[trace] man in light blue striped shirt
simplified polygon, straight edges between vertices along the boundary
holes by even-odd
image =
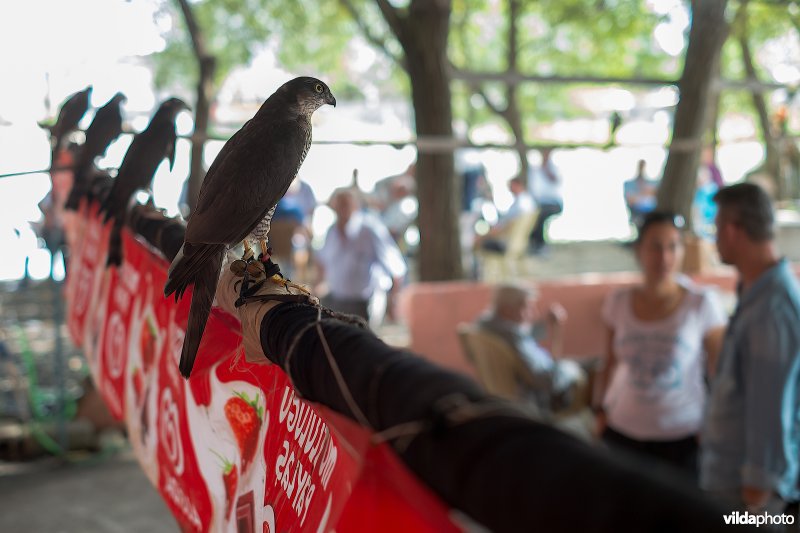
[[[734,266],[739,273],[738,304],[729,324],[716,373],[713,378],[701,443],[701,486],[727,501],[731,506],[755,512],[782,513],[787,505],[800,499],[798,472],[800,468],[800,286],[787,260],[780,257],[774,242],[774,217],[770,200],[764,191],[754,184],[742,183],[719,190],[714,199],[719,208],[716,219],[718,251],[723,262]]]

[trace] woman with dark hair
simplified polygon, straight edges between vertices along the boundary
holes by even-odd
[[[682,237],[683,219],[671,213],[651,212],[642,219],[634,249],[642,274],[642,280],[636,285],[616,290],[606,297],[602,312],[609,333],[605,366],[599,381],[602,402],[597,407],[598,432],[607,444],[656,458],[683,469],[696,478],[698,445],[697,438],[701,426],[707,391],[705,377],[712,373],[720,348],[727,318],[714,292],[694,284],[679,272],[684,254]]]

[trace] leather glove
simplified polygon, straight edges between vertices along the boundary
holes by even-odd
[[[256,260],[247,265],[228,254],[217,286],[216,299],[217,305],[240,320],[245,351],[245,357],[248,362],[269,363],[260,341],[261,323],[265,315],[274,307],[283,302],[290,301],[303,302],[319,306],[319,299],[311,294],[307,288],[285,279],[279,273],[267,277],[264,265]],[[250,290],[244,298],[240,299],[244,268],[248,268]],[[259,283],[257,290],[251,290]]]

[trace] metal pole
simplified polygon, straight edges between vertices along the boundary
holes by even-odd
[[[53,321],[55,333],[54,343],[55,373],[55,377],[58,394],[57,399],[57,441],[64,454],[69,448],[66,414],[66,376],[63,345],[61,334],[61,327],[64,321],[64,313],[61,289],[61,284],[52,278],[52,270],[50,281],[53,292]]]

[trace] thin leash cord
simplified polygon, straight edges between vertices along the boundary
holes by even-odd
[[[318,306],[316,320],[305,326],[295,335],[288,350],[284,364],[284,370],[294,388],[296,387],[290,371],[291,360],[298,348],[299,340],[312,328],[316,329],[329,365],[334,375],[339,391],[355,419],[363,426],[374,432],[371,439],[374,445],[392,440],[395,448],[402,453],[419,434],[430,429],[435,424],[429,419],[413,420],[397,424],[378,432],[373,429],[367,418],[356,402],[336,361],[322,327],[322,307]],[[450,427],[457,427],[477,420],[499,415],[531,420],[531,416],[520,409],[507,403],[490,400],[475,402],[470,400],[462,394],[451,394],[440,399],[435,403]]]
[[[459,393],[453,393],[439,399],[435,404],[436,410],[440,412],[448,427],[452,428],[465,425],[471,422],[496,416],[519,418],[525,420],[532,420],[531,416],[519,408],[501,401],[491,400],[485,400],[476,402]],[[435,425],[434,421],[430,419],[420,419],[397,424],[373,435],[372,440],[375,444],[387,441],[394,441],[393,446],[399,452],[404,452],[413,440],[423,432],[431,430]]]
[[[357,421],[363,426],[374,431],[370,423],[356,402],[349,388],[333,355],[326,337],[322,328],[322,307],[318,305],[316,320],[303,328],[294,338],[287,353],[286,359],[284,365],[284,370],[294,386],[294,382],[291,375],[290,368],[290,363],[291,357],[296,351],[299,339],[309,330],[315,326],[327,360],[336,380],[337,385],[342,396],[351,412]]]

